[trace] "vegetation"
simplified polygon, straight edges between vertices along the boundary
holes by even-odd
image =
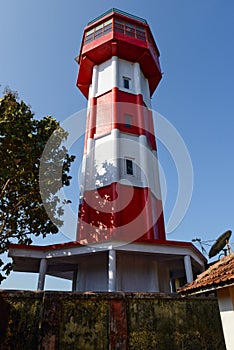
[[[50,116],[45,117],[40,120],[35,119],[30,107],[22,101],[18,100],[17,94],[7,90],[4,95],[0,100],[0,159],[1,163],[0,172],[0,254],[7,251],[10,243],[27,244],[31,244],[33,236],[40,236],[44,237],[48,234],[53,233],[57,233],[59,228],[63,222],[62,218],[63,212],[59,197],[56,195],[59,189],[63,186],[69,186],[71,178],[68,174],[72,163],[75,157],[67,155],[67,151],[63,144],[68,135],[59,125],[59,122]],[[40,192],[39,175],[40,164],[43,151],[50,137],[54,133],[54,144],[47,156],[44,165],[45,176],[43,176],[43,188],[49,192],[46,195],[46,207],[50,208],[53,218],[48,216],[42,201]],[[12,267],[10,263],[4,266],[2,260],[0,260],[0,265],[3,266],[0,274],[0,283],[10,271]],[[62,170],[60,173],[55,171],[59,166]]]

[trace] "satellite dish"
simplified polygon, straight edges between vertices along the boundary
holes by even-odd
[[[215,256],[217,254],[227,245],[229,240],[232,233],[232,231],[228,230],[220,236],[212,246],[209,252],[209,258],[211,258]]]

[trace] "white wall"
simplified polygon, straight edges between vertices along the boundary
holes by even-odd
[[[107,291],[107,283],[108,279],[107,272],[107,268],[108,264],[107,259],[107,251],[102,253],[83,257],[78,265],[78,274],[77,278],[76,291]]]
[[[152,193],[159,199],[161,199],[159,176],[158,170],[157,159],[154,152],[148,147],[145,135],[140,136],[121,133],[116,129],[113,129],[111,133],[96,139],[90,139],[90,143],[92,146],[87,154],[84,158],[83,163],[84,165],[86,161],[86,167],[82,166],[82,179],[86,179],[85,189],[95,189],[98,184],[96,181],[96,174],[103,175],[102,179],[104,182],[100,183],[100,186],[105,186],[115,182],[127,183],[130,181],[133,186],[150,188]],[[126,173],[125,158],[131,159],[134,164],[134,175],[129,175]],[[107,171],[103,165],[105,162],[108,166]]]
[[[158,292],[159,290],[157,272],[157,266],[154,260],[154,257],[141,254],[122,253],[118,252],[117,257],[117,290],[121,291],[138,292]]]
[[[234,348],[234,286],[223,288],[217,290],[217,294],[220,312],[223,330],[226,346],[227,350],[233,350]]]
[[[139,64],[120,59],[114,56],[112,58],[101,64],[97,66],[94,66],[93,71],[92,84],[90,88],[89,97],[90,98],[99,96],[111,90],[115,87],[122,91],[136,95],[138,94],[142,94],[145,103],[150,109],[151,105],[150,94],[148,80],[144,76],[140,68]],[[129,82],[130,88],[128,89],[124,88],[123,77],[126,77],[130,79]]]
[[[98,78],[97,76],[98,81],[97,86],[97,91],[94,92],[96,97],[112,89],[113,87],[113,81],[112,76],[113,78],[112,71],[113,67],[112,65],[112,61],[111,59],[103,63],[97,67],[98,73]]]

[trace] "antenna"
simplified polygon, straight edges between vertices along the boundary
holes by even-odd
[[[224,254],[227,255],[227,250],[229,254],[230,252],[230,248],[228,243],[232,232],[233,231],[229,230],[225,232],[220,236],[219,236],[215,243],[213,244],[209,252],[209,258],[211,258],[218,254],[221,250],[224,250]],[[224,248],[227,244],[227,249],[224,249]]]
[[[200,238],[196,238],[191,240],[193,241],[191,242],[198,242],[201,248],[203,254],[209,255],[208,254],[205,248],[204,248],[202,240]]]

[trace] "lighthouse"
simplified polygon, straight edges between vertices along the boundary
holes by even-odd
[[[38,290],[43,290],[46,274],[72,281],[72,290],[82,292],[88,291],[131,292],[175,292],[179,286],[191,281],[204,270],[206,259],[191,242],[166,240],[158,165],[157,142],[155,134],[151,104],[151,98],[162,77],[159,60],[159,51],[147,21],[141,18],[113,8],[88,23],[84,30],[79,56],[76,59],[79,65],[77,86],[87,100],[86,126],[81,176],[77,231],[76,241],[44,246],[10,245],[9,256],[13,258],[15,271],[35,272],[39,273]]]
[[[159,61],[159,52],[147,22],[144,19],[113,9],[89,23],[84,32],[80,53],[78,57],[79,69],[77,85],[88,101],[87,125],[86,130],[82,173],[81,194],[77,240],[83,244],[98,243],[106,241],[127,242],[138,240],[145,242],[150,241],[165,240],[165,233],[157,159],[157,150],[151,108],[151,98],[162,76]]]

